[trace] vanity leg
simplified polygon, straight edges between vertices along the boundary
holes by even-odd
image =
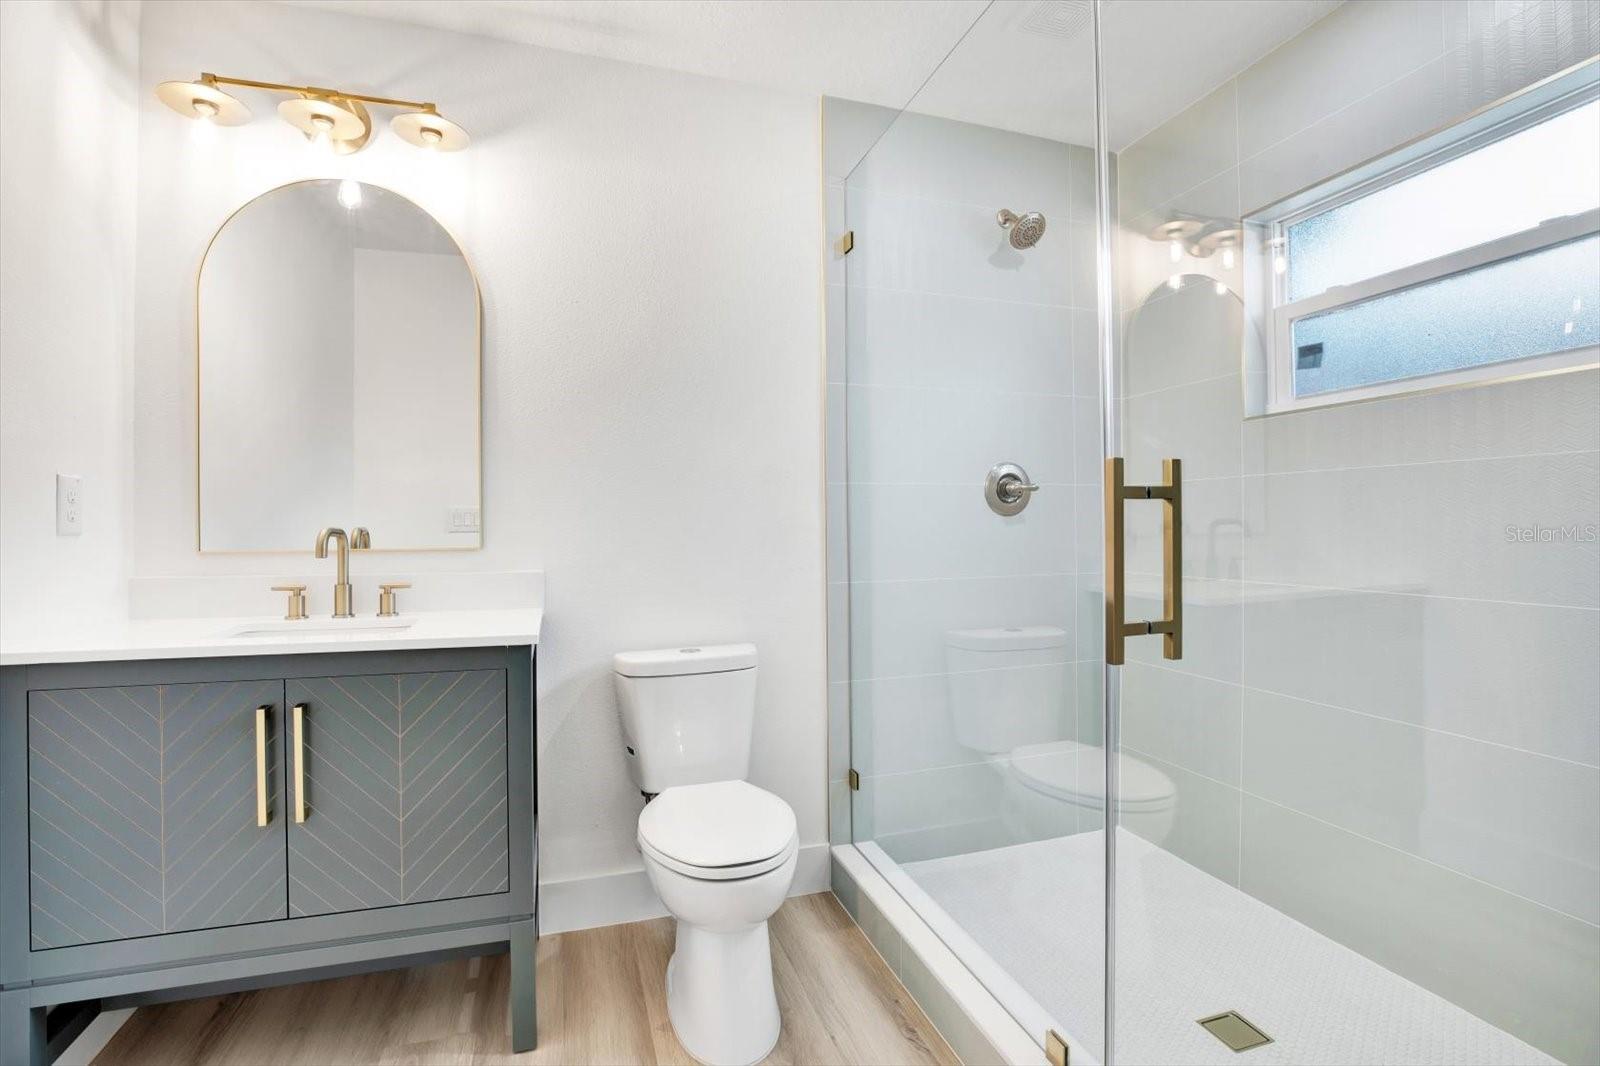
[[[518,1053],[535,1050],[537,1040],[537,1010],[535,984],[537,937],[535,920],[530,919],[511,924],[510,952],[511,960],[510,1000],[509,1007],[512,1025],[512,1051]]]
[[[0,992],[0,1062],[9,1066],[46,1066],[46,1008],[29,1006],[29,989]]]

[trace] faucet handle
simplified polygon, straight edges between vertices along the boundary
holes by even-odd
[[[412,588],[411,582],[390,582],[380,584],[379,608],[377,613],[378,617],[393,617],[398,615],[396,601],[395,590]]]
[[[351,530],[349,547],[353,550],[367,550],[371,548],[370,532],[364,527],[355,527]]]
[[[271,590],[288,593],[287,606],[285,620],[305,620],[307,616],[307,603],[305,593],[306,586],[302,584],[273,585]]]

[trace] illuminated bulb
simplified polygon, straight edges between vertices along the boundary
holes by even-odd
[[[351,179],[345,179],[340,182],[338,189],[337,198],[340,204],[348,210],[353,210],[361,206],[362,200],[362,193],[360,183]]]
[[[1183,253],[1182,243],[1177,239],[1172,239],[1169,243],[1169,258],[1171,262],[1175,264],[1181,261]]]
[[[1228,293],[1228,289],[1226,285],[1223,281],[1219,280],[1215,282],[1214,289],[1216,295],[1223,296]]]
[[[1286,257],[1281,253],[1274,255],[1273,265],[1274,273],[1280,275],[1286,272],[1287,266],[1287,262]]]
[[[436,149],[443,139],[443,135],[441,131],[430,127],[423,127],[420,131],[420,136],[429,149]]]
[[[1224,269],[1232,269],[1235,264],[1234,248],[1225,246],[1222,250],[1221,261]]]
[[[309,139],[313,146],[323,145],[327,143],[329,133],[334,127],[333,119],[320,115],[314,115],[310,121],[315,130],[310,134]]]
[[[1564,334],[1570,335],[1574,332],[1575,324],[1574,322],[1569,320],[1564,325]]]
[[[214,119],[219,112],[218,106],[209,100],[201,99],[194,99],[191,106],[199,119],[209,122]]]
[[[1182,283],[1182,279],[1181,275],[1177,273],[1173,273],[1169,278],[1167,282],[1168,287],[1173,290],[1180,290]]]

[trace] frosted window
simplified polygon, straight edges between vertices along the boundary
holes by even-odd
[[[1600,236],[1590,236],[1296,320],[1292,327],[1291,362],[1296,396],[1304,396],[1600,344]]]
[[[1288,299],[1293,301],[1536,227],[1544,221],[1600,208],[1600,100],[1558,115],[1345,204],[1288,226]],[[1436,312],[1449,313],[1442,305],[1431,305]]]

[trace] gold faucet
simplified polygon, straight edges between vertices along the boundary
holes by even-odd
[[[327,559],[329,539],[335,539],[338,547],[336,580],[333,598],[334,603],[332,618],[353,618],[353,592],[349,577],[348,566],[349,552],[352,548],[362,550],[370,548],[370,534],[364,527],[356,527],[349,536],[342,528],[326,527],[318,534],[315,545],[315,558]]]

